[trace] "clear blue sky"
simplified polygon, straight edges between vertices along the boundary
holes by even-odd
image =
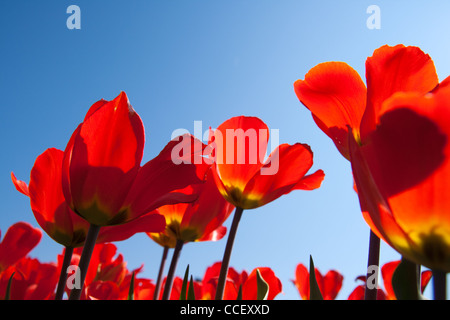
[[[146,131],[145,162],[157,155],[176,129],[183,128],[193,133],[195,121],[202,121],[204,131],[210,126],[215,127],[230,117],[244,115],[260,117],[272,129],[278,129],[280,143],[308,142],[314,153],[314,170],[323,169],[326,176],[321,188],[314,191],[296,191],[263,207],[245,212],[238,231],[230,264],[239,271],[264,266],[271,267],[282,281],[284,293],[277,299],[300,299],[292,281],[297,263],[308,264],[310,254],[322,273],[334,268],[344,275],[343,287],[337,299],[346,299],[357,284],[354,278],[365,273],[369,230],[362,218],[357,197],[353,190],[350,165],[338,152],[329,138],[316,127],[309,112],[297,101],[292,84],[320,62],[335,60],[344,61],[354,67],[364,79],[364,63],[374,50],[384,44],[418,45],[433,58],[441,81],[450,73],[450,46],[448,41],[450,4],[446,1],[356,1],[243,0],[221,1],[193,0],[154,1],[147,0],[113,1],[61,0],[45,1],[1,0],[0,5],[0,88],[1,92],[0,143],[0,192],[2,207],[0,226],[2,234],[15,222],[27,221],[36,226],[27,198],[16,191],[11,183],[10,172],[14,171],[18,178],[28,182],[30,171],[37,156],[49,147],[64,148],[72,132],[93,102],[103,98],[111,101],[122,90],[127,93],[133,106],[142,118]],[[130,239],[116,244],[131,269],[144,264],[143,277],[155,278],[163,249],[142,234]],[[181,277],[188,263],[194,276],[202,278],[205,268],[222,259],[224,240],[213,243],[189,243],[184,246],[177,271]],[[45,261],[55,261],[62,248],[45,235],[31,255]],[[73,3],[81,8],[81,30],[68,30],[66,8]],[[381,10],[381,29],[369,30],[366,25],[368,5],[377,4]],[[399,259],[399,255],[383,243],[381,250],[381,263]],[[431,284],[425,293],[431,294]]]

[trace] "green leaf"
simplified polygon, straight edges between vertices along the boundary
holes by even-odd
[[[423,298],[420,292],[419,281],[418,279],[420,279],[418,266],[414,263],[404,258],[403,257],[400,263],[395,270],[392,277],[392,283],[393,289],[398,300],[419,300],[423,299]]]
[[[187,300],[195,300],[194,283],[192,275],[191,276],[189,286],[187,298]]]
[[[128,296],[128,300],[134,300],[134,285],[135,277],[135,273],[133,270],[130,286]]]
[[[312,256],[310,254],[310,266],[309,270],[310,294],[310,300],[323,300],[323,298],[318,285],[315,274],[315,268]]]
[[[269,286],[267,282],[263,279],[259,270],[258,268],[256,272],[257,274],[257,300],[266,300],[268,295],[269,290]]]
[[[189,272],[189,265],[187,265],[187,266],[184,277],[180,294],[179,300],[186,300],[187,292],[187,288]]]
[[[10,293],[12,281],[14,276],[15,272],[13,272],[9,279],[7,286],[4,300],[10,300]]]

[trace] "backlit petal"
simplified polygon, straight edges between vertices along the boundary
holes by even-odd
[[[345,63],[341,62],[326,62],[318,65],[311,69],[305,76],[305,80],[297,80],[294,84],[294,88],[298,98],[311,112],[316,123],[322,131],[323,131],[331,138],[342,155],[348,159],[348,148],[347,144],[348,126],[358,132],[366,104],[366,88],[361,78],[356,71]]]
[[[396,92],[416,92],[420,94],[424,94],[434,89],[438,84],[438,79],[434,64],[429,55],[424,53],[420,48],[411,46],[398,45],[393,47],[386,45],[375,50],[372,56],[367,59],[366,64],[367,96],[367,105],[361,125],[361,134],[363,142],[368,134],[375,129],[379,119],[382,103]]]

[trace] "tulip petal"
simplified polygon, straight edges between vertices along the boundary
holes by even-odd
[[[331,270],[327,272],[323,278],[323,296],[324,300],[334,300],[342,287],[343,277],[340,273],[334,270]]]
[[[90,224],[72,211],[67,204],[64,197],[61,181],[63,159],[64,155],[63,151],[51,147],[38,156],[32,169],[29,188],[31,208],[37,221],[44,231],[55,241],[65,246],[72,247],[76,247],[83,244]]]
[[[450,222],[447,216],[450,211],[450,202],[445,191],[450,189],[450,131],[448,121],[450,117],[450,87],[440,89],[436,93],[423,96],[416,94],[397,94],[387,101],[386,111],[380,118],[380,123],[373,135],[368,136],[370,143],[362,148],[363,153],[375,181],[383,197],[387,200],[394,219],[400,228],[422,248],[416,252],[424,261],[417,261],[417,257],[411,260],[417,263],[442,268],[446,265],[450,271],[450,255],[446,253],[450,248]]]
[[[365,108],[366,104],[366,88],[361,78],[355,70],[345,63],[341,62],[326,62],[318,65],[311,69],[305,76],[305,80],[297,80],[294,84],[295,91],[298,98],[311,112],[315,121],[319,128],[331,138],[340,152],[345,158],[349,159],[347,142],[348,126],[358,131]]]
[[[386,201],[381,194],[372,176],[366,160],[363,155],[361,148],[357,143],[352,135],[349,135],[349,148],[353,175],[355,184],[357,189],[361,207],[366,222],[374,233],[398,251],[400,248],[407,249],[414,245],[411,240],[397,224],[393,216],[390,208]]]
[[[217,239],[218,236],[223,237],[223,229],[216,230],[225,222],[235,207],[227,201],[221,194],[217,188],[211,170],[208,170],[206,181],[202,187],[198,199],[185,210],[180,225],[180,229],[191,229],[195,230],[196,238],[195,240]],[[194,241],[187,239],[182,239],[186,241]]]
[[[244,283],[242,287],[242,300],[256,300],[258,296],[258,282],[257,271],[259,270],[261,276],[268,285],[269,289],[267,296],[267,300],[273,300],[278,294],[282,292],[282,284],[278,277],[277,278],[273,270],[267,267],[261,267],[253,270],[249,275],[247,279]]]
[[[28,185],[23,181],[17,179],[13,172],[11,172],[11,175],[12,181],[17,191],[29,197],[29,192]]]
[[[244,209],[248,209],[266,204],[295,189],[311,190],[311,188],[319,187],[324,177],[323,171],[319,171],[309,176],[304,176],[313,165],[313,153],[308,145],[298,143],[293,145],[286,144],[282,144],[276,148],[268,158],[263,168],[254,175],[247,185],[244,191],[244,196],[247,200],[243,207]]]
[[[205,232],[204,236],[197,241],[216,241],[220,240],[226,235],[227,229],[225,226],[219,226],[219,227],[212,231],[213,232],[207,233]]]
[[[300,295],[303,300],[309,300],[309,273],[308,268],[304,265],[300,263],[300,264],[297,265],[295,273],[295,280],[293,280],[293,282],[297,289]]]
[[[424,94],[434,89],[439,83],[434,64],[428,54],[426,54],[418,47],[399,45],[392,47],[386,45],[375,50],[372,56],[367,59],[366,63],[367,97],[367,106],[361,124],[361,138],[364,141],[368,134],[375,129],[379,119],[382,103],[396,92],[416,92],[420,94]]]
[[[384,287],[386,291],[386,293],[387,299],[391,300],[395,300],[397,299],[395,293],[392,282],[393,275],[398,265],[400,264],[401,260],[397,260],[397,261],[388,262],[381,267],[381,271],[383,280]]]
[[[102,227],[100,231],[97,239],[97,243],[101,243],[121,241],[125,240],[137,233],[144,232],[161,232],[165,229],[166,223],[165,218],[161,215],[155,212],[151,212],[143,215],[135,219],[126,223],[118,225]]]
[[[213,167],[229,194],[235,189],[242,192],[248,182],[252,177],[262,166],[266,152],[269,138],[269,133],[267,125],[258,118],[252,117],[239,116],[230,119],[224,122],[215,130],[213,140],[215,155],[215,161],[216,165]]]
[[[190,148],[192,154],[188,154],[191,160],[183,163],[176,152],[184,148],[178,144],[187,145],[195,144],[197,140],[191,135],[184,135],[181,141],[177,138],[169,142],[159,155],[151,160],[141,167],[131,188],[129,194],[125,203],[130,206],[129,215],[131,219],[135,217],[152,211],[161,206],[183,202],[193,202],[198,196],[198,190],[196,184],[202,185],[206,171],[210,167],[202,159],[198,160],[195,148]]]

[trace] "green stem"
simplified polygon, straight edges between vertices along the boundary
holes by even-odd
[[[80,273],[80,287],[78,288],[74,287],[71,291],[69,298],[69,300],[80,300],[81,294],[84,284],[85,279],[89,265],[93,250],[95,246],[98,235],[101,227],[91,224],[90,225],[81,256],[77,271],[75,272]]]
[[[73,251],[73,247],[65,247],[63,262],[60,272],[60,276],[59,280],[55,297],[55,300],[62,300],[66,283],[67,275],[67,269],[69,266],[71,262]]]
[[[165,246],[164,248],[162,257],[159,270],[156,284],[155,289],[154,296],[154,300],[158,300],[159,298],[161,286],[161,282],[164,269],[167,258],[169,247]]]
[[[173,254],[171,263],[164,287],[163,295],[162,300],[169,300],[174,278],[176,268],[181,251],[184,244],[185,243],[181,240],[177,240],[175,248]]]
[[[231,227],[229,233],[222,261],[216,293],[215,300],[222,300],[224,292],[228,270],[230,259],[235,237],[237,232],[237,230],[243,211],[243,209],[239,207],[236,207]]]
[[[437,270],[432,270],[433,276],[434,301],[435,300],[446,300],[446,286],[447,288],[446,281],[446,273],[445,271]]]
[[[363,298],[366,300],[376,300],[378,291],[378,274],[379,264],[380,244],[380,240],[376,234],[371,230],[370,233],[369,245],[368,262],[368,271],[366,277],[365,297]],[[369,285],[369,280],[374,278],[375,276],[375,286]],[[371,272],[374,265],[376,267],[375,274],[369,273],[369,269]]]

